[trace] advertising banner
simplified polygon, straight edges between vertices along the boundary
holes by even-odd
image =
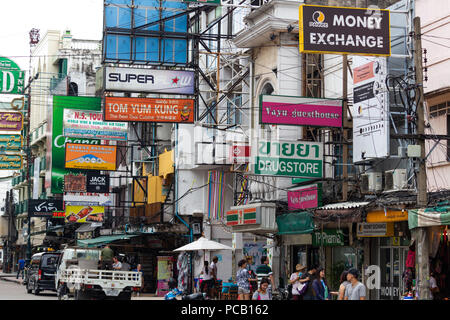
[[[354,78],[353,89],[353,98],[354,100],[352,108],[353,124],[353,162],[359,162],[370,159],[383,158],[389,156],[390,143],[389,108],[389,95],[385,84],[387,73],[387,63],[386,58],[379,58],[354,56],[352,65]]]
[[[49,124],[48,136],[52,138],[48,139],[47,154],[47,163],[49,164],[48,175],[46,175],[46,188],[51,188],[52,194],[60,194],[64,192],[64,175],[72,173],[80,173],[81,171],[77,169],[69,169],[65,168],[65,144],[69,142],[71,143],[94,144],[99,145],[101,141],[97,139],[65,137],[63,133],[63,123],[64,109],[72,109],[92,111],[101,111],[101,98],[95,97],[56,96],[53,96],[52,112],[51,112],[48,120]]]
[[[358,223],[357,226],[357,236],[360,237],[389,237],[393,236],[394,232],[394,230],[393,223]]]
[[[128,124],[121,122],[103,122],[103,112],[86,111],[71,109],[64,109],[64,136],[78,138],[85,138],[109,140],[127,141]]]
[[[178,99],[156,98],[140,98],[118,97],[105,97],[104,117],[105,121],[114,121],[118,122],[122,121],[127,122],[158,122],[181,123],[194,123],[194,99]]]
[[[288,202],[288,210],[295,210],[312,208],[316,208],[322,205],[322,190],[321,185],[317,184],[313,184],[315,185],[311,185],[299,188],[293,189],[287,192]]]
[[[318,53],[322,54],[326,53],[337,54],[358,54],[368,56],[391,56],[390,27],[390,14],[389,10],[383,9],[361,8],[353,8],[313,5],[301,5],[299,8],[299,44],[300,52],[305,53]]]
[[[95,170],[116,170],[116,161],[117,147],[115,146],[97,145],[66,143],[66,148],[65,167],[69,168]]]
[[[194,71],[166,70],[134,68],[116,67],[105,67],[105,90],[112,91],[142,92],[155,93],[179,94],[194,95]]]
[[[11,170],[22,169],[23,159],[21,155],[14,155],[0,154],[0,170]]]
[[[58,211],[63,211],[63,200],[59,199],[29,199],[28,206],[28,211],[31,217],[53,217],[53,212]]]
[[[87,176],[86,188],[87,192],[105,193],[109,193],[110,183],[110,177],[107,175],[103,175],[91,173],[88,173]]]
[[[87,179],[86,175],[82,174],[69,174],[64,176],[64,192],[86,192]]]
[[[0,57],[0,94],[23,94],[24,87],[25,81],[25,72],[21,70],[17,64],[13,61],[9,59],[4,57]]]
[[[343,101],[338,99],[310,98],[270,95],[260,95],[260,123],[265,124],[300,125],[327,127],[342,127],[343,123]]]
[[[23,114],[20,112],[0,112],[0,131],[21,131],[23,128]]]
[[[40,162],[41,158],[40,157],[36,157],[34,160],[34,164],[33,181],[33,193],[32,198],[34,199],[38,199],[39,197],[39,189],[41,181],[40,180]]]
[[[113,194],[105,193],[70,193],[68,192],[64,194],[64,202],[68,205],[77,205],[110,206],[114,204]]]
[[[271,141],[260,140],[257,147],[254,152],[255,156],[254,167],[254,173],[258,175],[284,176],[293,177],[319,178],[323,177],[323,143],[319,142],[293,141]]]
[[[312,236],[312,246],[320,247],[321,246],[344,246],[345,244],[344,239],[344,235],[342,230],[334,229],[323,229],[323,231],[319,232],[314,232]]]
[[[67,222],[79,223],[96,222],[103,222],[104,212],[104,206],[77,206],[67,205],[65,212],[65,217]]]
[[[0,151],[20,151],[22,148],[23,143],[23,139],[21,135],[17,134],[0,134]]]

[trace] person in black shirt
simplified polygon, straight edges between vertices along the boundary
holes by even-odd
[[[317,271],[315,266],[312,266],[308,268],[308,272],[306,273],[301,276],[301,279],[309,279],[309,281],[307,283],[307,287],[306,291],[303,295],[303,300],[315,300],[315,293],[312,284],[313,282],[316,278],[316,271]]]

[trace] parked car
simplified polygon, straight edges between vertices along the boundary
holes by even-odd
[[[32,256],[28,270],[26,287],[27,293],[31,293],[34,291],[34,295],[38,295],[41,291],[46,290],[56,291],[55,284],[55,275],[57,270],[58,260],[61,253],[49,252],[42,252]]]

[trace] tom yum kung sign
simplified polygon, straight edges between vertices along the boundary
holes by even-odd
[[[180,123],[194,123],[194,99],[179,99],[157,98],[139,98],[117,97],[105,97],[104,117],[105,121],[144,122],[157,122]]]
[[[311,53],[326,53],[349,54],[371,55],[378,56],[391,56],[390,33],[390,14],[389,10],[381,9],[371,9],[351,8],[324,6],[304,5],[299,6],[299,38],[300,52]]]
[[[336,99],[327,99],[321,98],[317,99],[311,98],[283,96],[271,95],[260,95],[260,123],[265,124],[302,125],[328,127],[342,127],[343,121],[342,112],[343,108],[343,104],[342,100]]]
[[[255,156],[254,160],[254,173],[258,175],[284,176],[291,177],[314,178],[322,178],[323,174],[323,143],[317,142],[295,141],[271,141],[259,140],[258,146],[254,152]]]

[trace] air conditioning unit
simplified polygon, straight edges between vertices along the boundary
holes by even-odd
[[[369,172],[371,173],[362,174],[361,177],[362,181],[361,186],[361,191],[362,193],[373,192],[377,192],[382,190],[382,174],[379,172]]]
[[[385,172],[385,190],[399,190],[406,189],[407,187],[407,173],[406,169],[396,169],[394,170],[390,170]]]

